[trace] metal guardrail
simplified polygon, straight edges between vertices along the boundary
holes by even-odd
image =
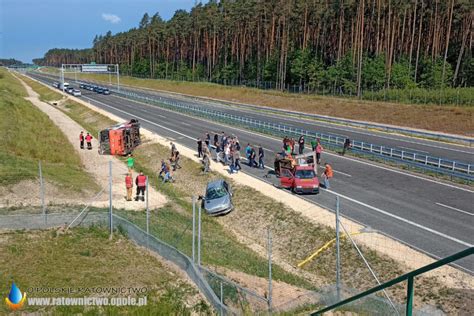
[[[205,101],[207,102],[211,101],[223,104],[234,104],[238,106],[260,111],[263,110],[269,112],[284,114],[288,114],[306,118],[310,117],[317,120],[357,127],[368,129],[375,129],[387,132],[394,132],[412,136],[446,141],[468,145],[470,147],[474,147],[474,138],[436,133],[426,131],[420,131],[412,129],[393,126],[389,126],[381,124],[365,122],[348,119],[332,117],[321,115],[288,110],[273,108],[265,106],[234,102],[204,97],[194,96],[166,91],[163,92],[172,93],[197,100]],[[120,86],[125,86],[132,89],[139,90],[139,88],[132,86],[123,84]],[[153,89],[147,88],[141,88],[144,90],[149,90],[153,91]]]
[[[414,287],[415,277],[450,263],[474,254],[474,247],[470,247],[462,251],[415,270],[393,279],[380,285],[363,292],[344,300],[330,306],[317,311],[310,315],[321,315],[326,312],[345,305],[392,286],[402,282],[407,281],[406,313],[406,315],[412,316],[413,311]]]
[[[319,138],[322,143],[341,148],[344,144],[345,138],[340,136],[310,131],[275,123],[266,122],[246,117],[238,116],[226,113],[172,101],[167,100],[161,97],[153,98],[147,97],[133,92],[111,89],[114,93],[122,95],[126,97],[143,101],[149,103],[164,106],[169,109],[200,115],[204,117],[210,117],[219,118],[228,122],[232,122],[270,132],[276,132],[280,135],[289,135],[298,137],[304,134],[306,137]],[[424,170],[443,174],[464,179],[470,181],[474,180],[474,166],[467,163],[436,157],[385,146],[354,140],[352,143],[352,150],[363,154],[386,159],[396,162],[400,162],[417,167]]]
[[[466,144],[470,147],[474,147],[474,138],[442,134],[425,131],[420,131],[412,129],[393,126],[389,126],[381,124],[364,122],[341,118],[332,117],[321,115],[281,109],[273,108],[265,106],[234,102],[215,99],[204,97],[194,96],[166,91],[163,92],[177,94],[186,97],[208,102],[211,101],[223,104],[235,104],[241,107],[257,110],[263,110],[269,112],[294,115],[307,118],[309,117],[317,120],[329,122],[368,129],[375,129],[387,132],[394,132],[417,137],[422,137],[437,140],[450,141],[450,142]],[[120,84],[134,90],[140,89],[130,85]],[[105,82],[92,80],[89,82],[97,82],[97,84],[102,84]],[[144,90],[154,90],[147,88],[141,88]],[[42,75],[47,75],[43,73]]]

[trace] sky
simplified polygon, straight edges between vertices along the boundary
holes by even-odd
[[[194,4],[195,0],[65,0],[0,0],[0,58],[14,58],[31,64],[33,58],[43,57],[44,53],[51,48],[88,48],[92,46],[92,41],[96,34],[104,34],[110,30],[114,34],[137,26],[144,13],[148,12],[150,16],[158,12],[163,19],[167,20],[171,18],[176,10],[183,9],[189,11]]]

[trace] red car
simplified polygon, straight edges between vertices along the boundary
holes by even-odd
[[[319,194],[319,181],[315,172],[313,165],[296,165],[293,169],[285,168],[280,168],[280,183],[281,187],[285,188],[290,189],[295,193],[300,194]]]

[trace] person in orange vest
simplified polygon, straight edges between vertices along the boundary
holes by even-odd
[[[92,137],[88,132],[85,138],[87,145],[87,149],[90,150],[92,149],[92,145],[91,143]]]
[[[127,194],[126,200],[128,201],[132,201],[132,197],[133,181],[132,174],[130,173],[128,173],[125,178],[125,182],[126,186]]]
[[[80,149],[84,149],[84,132],[82,131],[81,130],[79,138],[80,142]]]
[[[333,170],[331,166],[326,161],[325,165],[325,169],[323,175],[324,188],[329,189],[330,187],[329,179],[333,177]]]
[[[140,172],[138,176],[137,175],[136,180],[135,182],[137,187],[137,191],[135,199],[135,201],[142,200],[140,201],[145,201],[145,194],[147,178],[144,174],[143,176],[143,172]],[[140,198],[140,193],[142,193],[142,195]]]

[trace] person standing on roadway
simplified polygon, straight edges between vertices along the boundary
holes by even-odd
[[[316,150],[316,156],[317,164],[320,164],[321,162],[321,154],[323,150],[323,148],[321,144],[319,139],[318,138],[316,147],[315,152]]]
[[[210,140],[211,138],[209,133],[207,131],[205,139],[206,148],[207,146],[209,149],[210,144]]]
[[[342,153],[341,153],[343,157],[345,154],[346,150],[350,149],[352,146],[351,142],[349,138],[346,138],[344,143]]]
[[[317,143],[316,139],[314,137],[313,140],[312,138],[310,142],[312,150],[313,151],[315,151]]]
[[[305,140],[304,135],[301,135],[299,138],[298,142],[299,148],[299,153],[300,155],[303,154],[305,145]]]
[[[143,173],[144,172],[140,172],[136,179],[137,192],[136,193],[135,201],[140,201],[138,200],[145,201],[145,194],[147,178]],[[140,194],[141,192],[142,196],[140,198]]]
[[[201,158],[202,154],[203,156],[202,147],[202,140],[199,138],[197,138],[197,144],[198,158]]]
[[[264,169],[265,165],[264,167],[264,151],[262,146],[260,145],[259,144],[258,153],[259,160],[258,164],[258,168]]]
[[[326,162],[325,165],[325,169],[323,175],[324,188],[329,189],[330,187],[329,179],[333,177],[333,170],[329,163]]]
[[[126,199],[128,201],[132,201],[132,195],[133,185],[133,181],[132,174],[130,173],[128,173],[125,178],[126,190],[127,194]]]

